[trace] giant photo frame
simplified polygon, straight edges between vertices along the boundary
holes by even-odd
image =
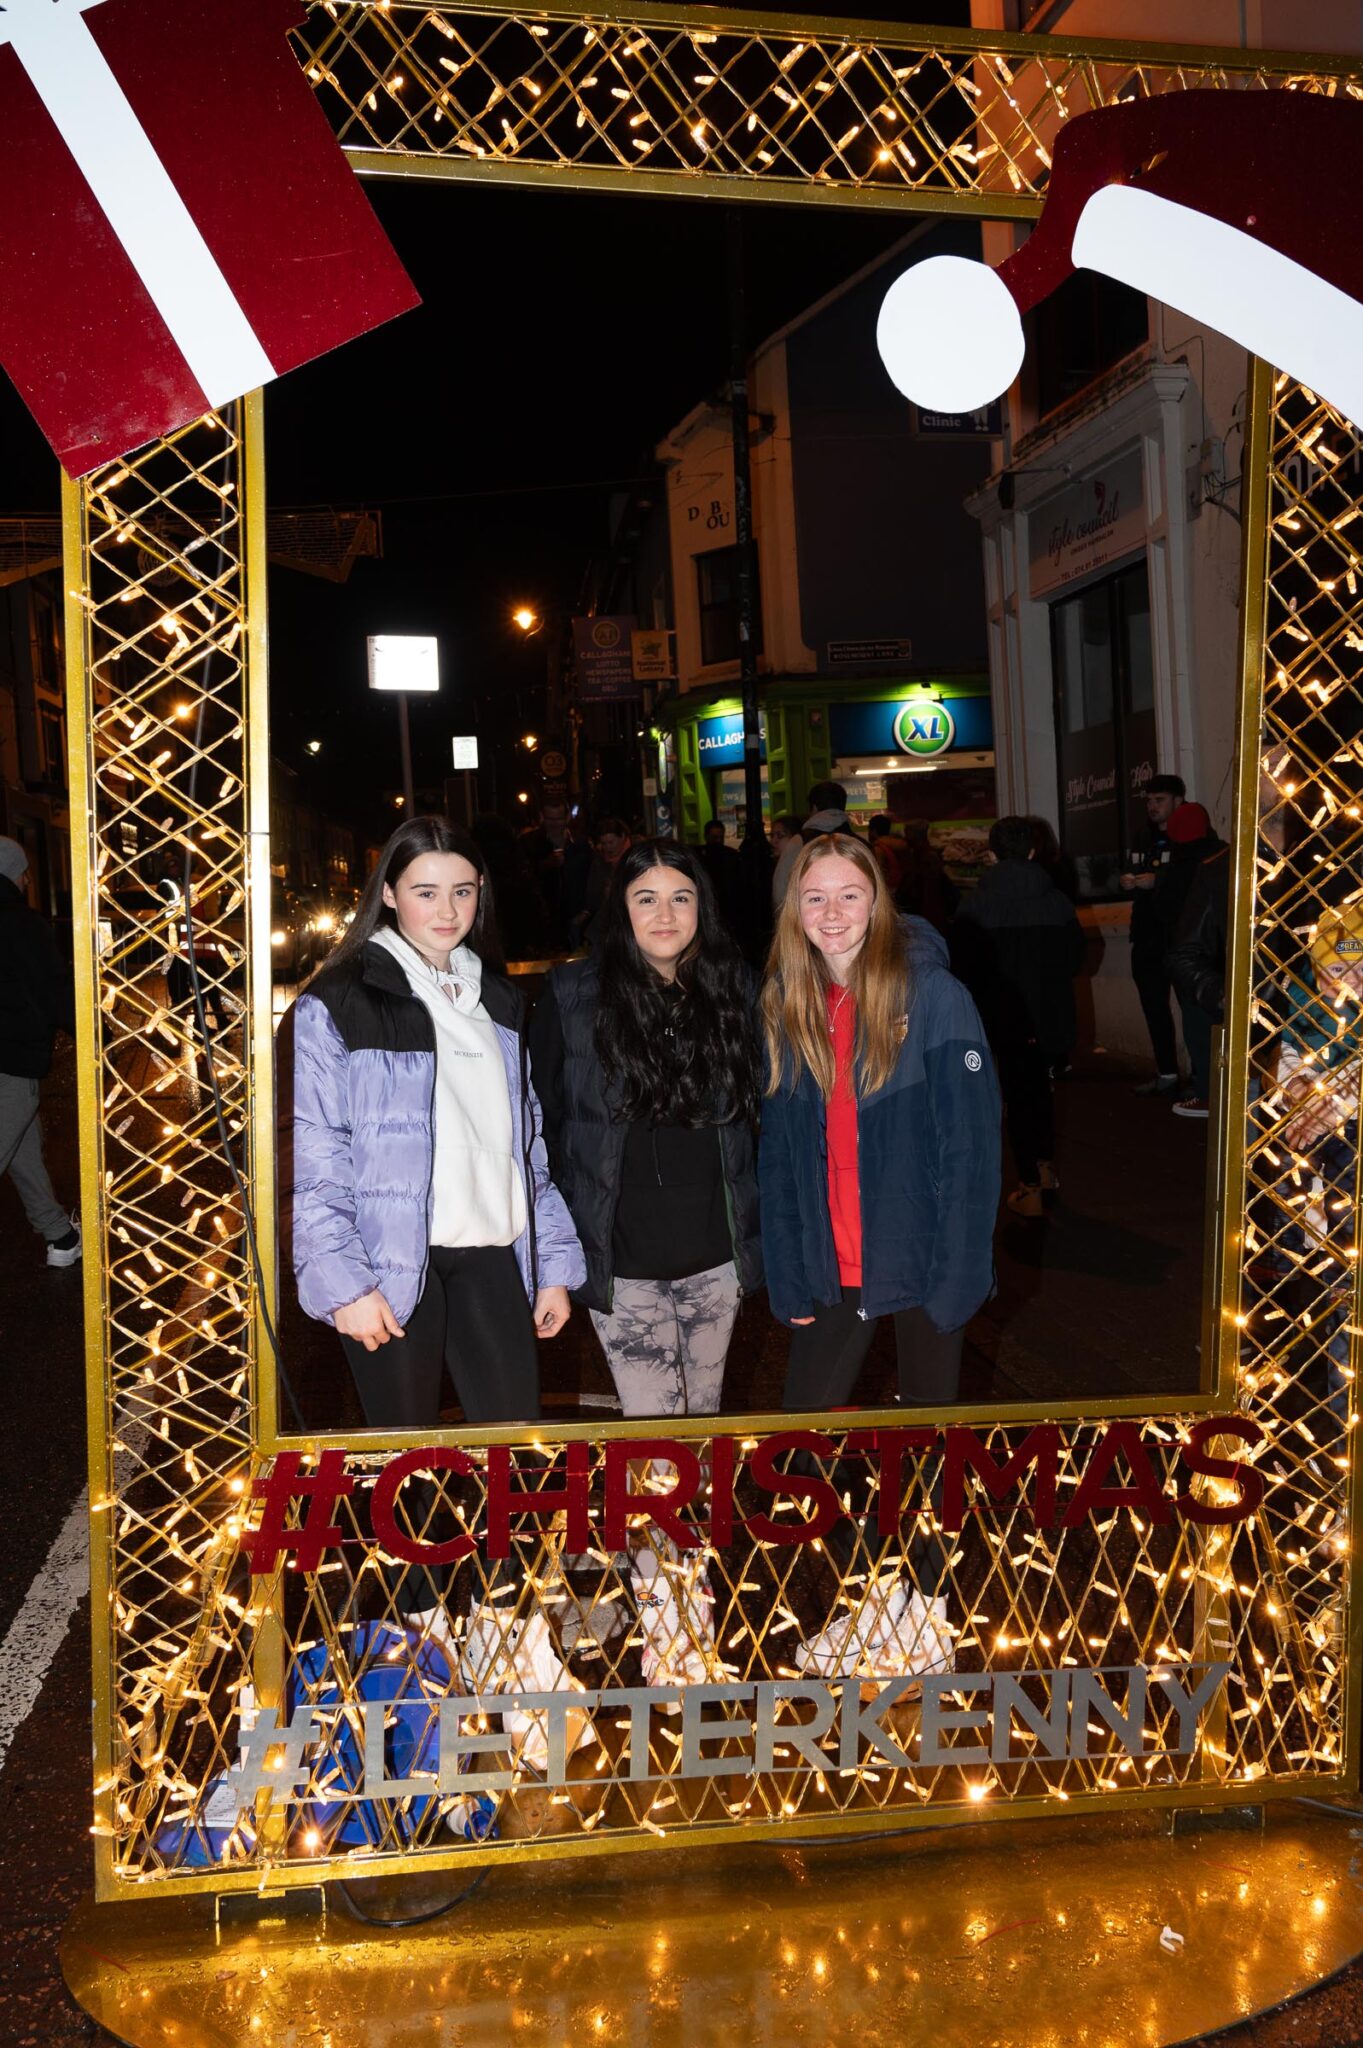
[[[1130,1402],[928,1415],[880,1414],[462,1431],[441,1442],[441,1484],[472,1527],[537,1459],[564,1495],[522,1599],[550,1598],[569,1558],[595,1557],[604,1597],[631,1455],[679,1477],[694,1439],[709,1447],[693,1474],[702,1548],[677,1551],[681,1605],[707,1569],[727,1668],[706,1697],[644,1700],[626,1648],[599,1656],[601,1741],[570,1770],[488,1781],[503,1822],[497,1839],[456,1840],[440,1811],[469,1779],[396,1778],[382,1747],[363,1794],[338,1758],[355,1700],[356,1581],[382,1582],[373,1494],[432,1439],[281,1435],[267,1326],[275,1282],[263,420],[259,395],[64,489],[71,764],[91,1471],[96,1869],[98,1896],[315,1884],[320,1877],[728,1839],[736,1829],[809,1833],[1156,1803],[1209,1805],[1356,1787],[1360,1636],[1350,1577],[1358,1460],[1352,1387],[1359,1354],[1357,1158],[1352,1150],[1320,1197],[1289,1146],[1268,1052],[1279,1027],[1271,992],[1301,973],[1301,930],[1346,898],[1360,842],[1363,759],[1348,713],[1360,646],[1351,427],[1291,380],[1252,364],[1246,442],[1235,861],[1206,1396],[1157,1414]],[[1355,66],[1313,57],[904,30],[870,23],[640,7],[621,15],[319,0],[298,43],[307,72],[360,172],[1026,220],[1038,214],[1055,125],[1116,95],[1204,89],[1360,92]],[[806,1526],[820,1496],[782,1499],[772,1439],[794,1427],[813,1474],[838,1495],[854,1469],[890,1533],[912,1512],[941,1522],[960,1672],[918,1703],[802,1699],[784,1655],[798,1571],[830,1569]],[[205,966],[242,1010],[213,1051],[223,1128],[184,1014],[158,1000],[132,887],[149,842],[192,866]],[[277,1750],[285,1767],[223,1824],[208,1812],[256,1715],[291,1719],[302,1658],[322,1644],[335,1683],[310,1752]],[[325,1476],[315,1553],[274,1554],[255,1532],[287,1473],[298,1497]],[[836,1597],[866,1599],[867,1548]]]

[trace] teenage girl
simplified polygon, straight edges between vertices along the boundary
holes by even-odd
[[[727,1351],[741,1293],[762,1286],[754,1137],[758,1090],[751,978],[719,917],[706,870],[692,853],[668,840],[637,841],[620,857],[603,910],[600,942],[590,958],[553,969],[529,1032],[535,1082],[543,1102],[550,1155],[584,1249],[587,1274],[575,1297],[589,1308],[626,1416],[706,1414],[718,1411]],[[668,1613],[652,1628],[645,1608],[645,1671],[650,1681],[659,1668],[655,1637],[677,1638]],[[657,1578],[658,1555],[637,1554],[635,1582]]]
[[[881,1316],[894,1315],[901,1400],[907,1405],[940,1406],[957,1400],[964,1325],[993,1290],[992,1237],[1000,1179],[1000,1108],[994,1069],[977,1012],[964,987],[947,972],[945,943],[932,925],[898,915],[874,854],[847,834],[829,834],[809,842],[796,861],[776,928],[762,1000],[767,1069],[760,1161],[762,1242],[772,1309],[793,1331],[783,1399],[787,1410],[827,1409],[849,1401]],[[943,1599],[934,1595],[946,1562],[934,1538],[916,1574],[927,1595],[879,1569],[860,1604],[803,1648],[805,1669],[894,1671],[952,1668],[953,1655]]]
[[[435,1429],[447,1371],[469,1424],[534,1420],[540,1412],[536,1343],[561,1330],[571,1312],[567,1291],[586,1277],[582,1252],[567,1209],[550,1179],[525,1047],[519,997],[501,972],[490,889],[482,854],[467,833],[436,818],[415,818],[401,826],[384,848],[346,937],[298,1001],[295,1020],[294,1259],[301,1306],[338,1330],[368,1425],[390,1429]],[[465,1640],[464,1667],[475,1689],[514,1651],[512,1683],[539,1686],[558,1664],[542,1614],[512,1635],[488,1605],[484,1627],[476,1618]],[[436,1634],[446,1634],[443,1602],[407,1615]],[[430,1580],[412,1573],[406,1584],[432,1593]]]

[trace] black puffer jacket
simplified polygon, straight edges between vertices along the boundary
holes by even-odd
[[[972,991],[990,1040],[996,1049],[1034,1040],[1051,1060],[1067,1056],[1075,1044],[1076,1020],[1073,981],[1083,963],[1084,941],[1072,901],[1059,890],[1046,868],[1035,860],[1004,860],[985,870],[976,888],[962,904],[952,936],[952,968]]]
[[[1193,1002],[1216,1021],[1223,1020],[1230,868],[1230,848],[1224,845],[1201,862],[1192,882],[1164,964],[1179,998]]]
[[[74,1027],[73,1006],[69,977],[63,970],[49,923],[30,907],[13,881],[0,877],[0,1074],[42,1080],[50,1069],[56,1029]]]
[[[531,1020],[529,1035],[533,1082],[541,1104],[553,1178],[568,1204],[587,1261],[587,1281],[572,1297],[583,1305],[606,1312],[611,1306],[615,1225],[629,1125],[613,1104],[595,1045],[595,1022],[600,1000],[599,969],[594,959],[563,964],[553,970]],[[742,1118],[716,1127],[736,1272],[743,1292],[755,1292],[763,1283],[754,1132]]]

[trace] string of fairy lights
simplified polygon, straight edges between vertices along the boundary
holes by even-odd
[[[306,1658],[323,1650],[335,1693],[317,1704],[325,1736],[308,1785],[212,1833],[211,1871],[255,1879],[459,1854],[446,1825],[451,1795],[373,1802],[364,1840],[347,1838],[361,1802],[340,1734],[373,1656],[375,1622],[399,1623],[387,1560],[368,1534],[368,1503],[384,1454],[351,1457],[359,1488],[338,1507],[346,1540],[316,1574],[249,1577],[240,1550],[257,1472],[254,1301],[242,1216],[221,1156],[197,1033],[163,973],[176,917],[146,895],[148,860],[191,854],[196,922],[223,1012],[212,1055],[230,1134],[246,1149],[267,1074],[253,1068],[249,1024],[247,553],[252,519],[235,430],[214,418],[90,479],[80,493],[84,712],[71,720],[88,765],[99,931],[94,1082],[100,1101],[102,1369],[107,1471],[93,1501],[108,1613],[98,1646],[110,1687],[98,1735],[95,1832],[109,1883],[194,1882],[205,1807],[232,1768],[251,1713],[297,1697]],[[1163,1524],[1134,1504],[1039,1530],[1015,1496],[944,1532],[946,1606],[959,1669],[1018,1673],[1227,1660],[1226,1694],[1188,1754],[1173,1754],[1169,1704],[1145,1699],[1140,1756],[1097,1727],[1086,1755],[1052,1757],[1029,1727],[1015,1727],[1011,1754],[906,1770],[821,1737],[817,1765],[794,1740],[777,1742],[771,1772],[693,1781],[681,1775],[677,1717],[651,1717],[646,1778],[625,1772],[622,1715],[587,1715],[566,1788],[538,1788],[533,1771],[498,1801],[498,1855],[545,1836],[684,1839],[689,1829],[1033,1800],[1063,1805],[1179,1786],[1235,1787],[1329,1779],[1341,1766],[1347,1683],[1342,1563],[1351,1542],[1350,1455],[1357,1328],[1357,1147],[1322,1191],[1314,1155],[1288,1142],[1292,1110],[1277,1072],[1275,990],[1296,973],[1319,918],[1363,895],[1355,880],[1363,747],[1343,716],[1358,668],[1356,467],[1351,434],[1309,394],[1280,378],[1274,397],[1260,824],[1255,856],[1254,987],[1247,1054],[1248,1138],[1238,1291],[1227,1309],[1238,1348],[1237,1406],[1265,1429],[1261,1446],[1235,1452],[1264,1476],[1263,1503],[1232,1528]],[[673,119],[707,123],[700,172],[769,150],[809,182],[826,173],[803,154],[819,113],[863,73],[885,92],[863,137],[838,128],[832,177],[861,178],[865,151],[893,147],[901,176],[955,177],[963,190],[1030,190],[1055,122],[1093,90],[1094,65],[1027,60],[919,51],[909,63],[801,39],[743,36],[768,67],[771,108],[721,120],[705,93],[739,90],[728,33],[675,29],[666,62],[693,66]],[[315,10],[309,39],[325,87],[362,55],[391,103],[433,105],[414,64],[415,37],[436,35],[470,76],[504,24],[544,53],[543,76],[523,66],[479,117],[490,157],[507,150],[527,100],[562,102],[536,118],[536,142],[627,127],[664,73],[659,30],[339,3]],[[884,1594],[863,1550],[850,1567],[755,1536],[740,1523],[736,1538],[662,1560],[685,1642],[713,1681],[796,1679],[795,1642],[830,1612],[866,1616]],[[475,1557],[459,1568],[450,1599],[450,1643],[466,1644],[471,1614],[495,1614],[508,1669],[512,1626],[528,1612],[618,1611],[613,1635],[580,1630],[564,1678],[573,1691],[636,1684],[647,1640],[622,1560],[603,1546],[571,1557],[553,1528],[510,1591]],[[968,139],[928,129],[920,85],[934,64],[973,110]],[[440,1479],[439,1509],[475,1529],[487,1505],[487,1453],[474,1451],[470,1476]],[[1059,1425],[1059,1497],[1078,1487],[1105,1424],[1098,1418]],[[1172,1493],[1184,1423],[1175,1415],[1146,1421],[1141,1438],[1160,1487]],[[929,1524],[935,1453],[904,1461],[903,1506]],[[840,1487],[859,1457],[839,1426],[818,1466]],[[1003,1416],[978,1431],[999,1464],[1030,1425]],[[1122,89],[1225,81],[1125,66]],[[738,1443],[740,1504],[752,1495],[746,1438]],[[413,116],[400,147],[432,148]],[[1013,142],[996,141],[998,108],[1014,117]],[[1197,1487],[1214,1504],[1234,1492],[1212,1479]],[[590,1485],[600,1495],[601,1447],[591,1451]],[[907,1740],[917,1707],[890,1716]]]
[[[954,45],[945,37],[929,49],[882,38],[736,25],[730,30],[676,16],[600,20],[392,0],[314,0],[311,18],[296,40],[310,77],[348,149],[469,158],[473,163],[519,163],[731,179],[736,183],[831,182],[865,192],[995,190],[1001,197],[1040,198],[1058,121],[1125,96],[1228,84],[1232,76],[1264,85],[1318,86],[1314,74],[1275,73],[1227,52],[1201,61],[1192,55],[1155,65],[1105,55]]]

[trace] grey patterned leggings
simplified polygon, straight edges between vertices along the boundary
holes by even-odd
[[[731,1263],[675,1281],[616,1277],[613,1284],[613,1309],[609,1314],[591,1310],[591,1319],[605,1353],[625,1417],[717,1413],[726,1357],[740,1296],[735,1266]]]

